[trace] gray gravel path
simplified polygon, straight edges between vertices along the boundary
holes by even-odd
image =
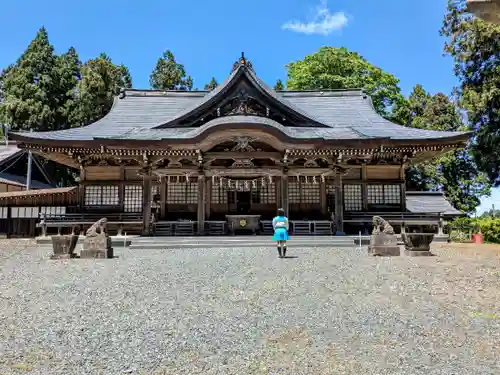
[[[366,255],[366,249],[309,249],[292,253],[298,258],[277,259],[274,248],[262,248],[161,251],[157,250],[134,252],[117,249],[118,259],[55,261],[48,260],[50,251],[23,245],[0,250],[0,374],[86,375],[149,374],[412,374],[500,374],[500,261],[497,253],[465,254],[450,250],[438,250],[438,256],[429,258],[374,258]]]

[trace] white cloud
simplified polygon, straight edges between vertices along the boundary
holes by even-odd
[[[326,36],[347,26],[348,20],[344,12],[330,13],[326,0],[321,0],[320,5],[316,8],[316,12],[312,20],[307,23],[295,20],[294,21],[290,21],[282,25],[283,29],[310,35],[317,34]]]

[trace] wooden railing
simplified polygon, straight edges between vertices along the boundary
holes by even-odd
[[[326,220],[290,220],[289,233],[295,235],[333,235],[334,231],[333,222]],[[272,221],[261,221],[261,233],[266,234],[272,234],[273,232]]]
[[[81,232],[87,229],[100,219],[105,217],[108,220],[107,225],[108,230],[115,230],[116,228],[117,235],[122,235],[123,231],[128,228],[132,230],[140,231],[139,227],[142,228],[143,222],[143,216],[133,213],[112,213],[100,214],[78,213],[66,213],[68,214],[56,215],[42,215],[42,216],[37,224],[37,228],[41,228],[43,236],[47,235],[48,229],[51,228],[56,228],[59,235],[62,228],[70,228],[72,234],[77,230]]]

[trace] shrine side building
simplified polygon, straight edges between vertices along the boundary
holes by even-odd
[[[426,217],[458,214],[440,193],[405,192],[405,168],[411,163],[430,159],[453,149],[462,147],[469,137],[469,133],[435,131],[403,127],[387,120],[377,114],[369,96],[361,90],[313,91],[274,91],[258,78],[249,61],[243,57],[234,64],[232,72],[223,84],[211,91],[184,91],[122,90],[108,114],[100,120],[85,127],[49,132],[15,133],[10,135],[19,146],[52,160],[80,170],[77,212],[103,216],[123,213],[136,214],[142,222],[142,233],[150,234],[153,223],[188,221],[196,224],[192,229],[202,235],[210,230],[212,224],[230,221],[231,216],[243,218],[242,227],[248,221],[244,218],[258,218],[261,223],[268,222],[282,206],[292,221],[300,222],[330,222],[334,233],[356,232],[371,220],[371,215],[381,213],[390,217]]]

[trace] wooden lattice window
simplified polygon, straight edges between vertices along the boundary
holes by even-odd
[[[85,206],[112,206],[119,205],[119,190],[118,186],[114,185],[91,185],[85,187]]]
[[[198,184],[195,182],[181,182],[179,183],[169,183],[167,186],[167,204],[190,204],[198,202]]]
[[[401,186],[393,184],[391,185],[385,185],[380,184],[376,185],[367,185],[367,203],[370,205],[400,205],[401,201]]]
[[[298,182],[290,182],[289,180],[288,185],[288,193],[289,203],[293,204],[297,204],[300,203],[300,183]]]
[[[143,206],[142,204],[143,200],[143,187],[140,185],[126,185],[124,191],[124,212],[133,213],[138,213],[142,212]]]
[[[343,186],[344,211],[361,211],[363,207],[362,189],[362,185],[351,184],[347,184]]]
[[[226,204],[228,201],[228,192],[227,188],[218,184],[214,184],[212,185],[211,196],[211,202],[215,204]]]
[[[257,203],[266,204],[272,204],[276,203],[276,186],[273,182],[272,184],[262,185],[259,189],[253,190],[252,191],[252,203],[254,203],[259,204]]]
[[[317,184],[315,184],[311,182],[301,182],[301,203],[309,204],[312,203],[319,203],[320,201],[320,185],[316,183]]]

